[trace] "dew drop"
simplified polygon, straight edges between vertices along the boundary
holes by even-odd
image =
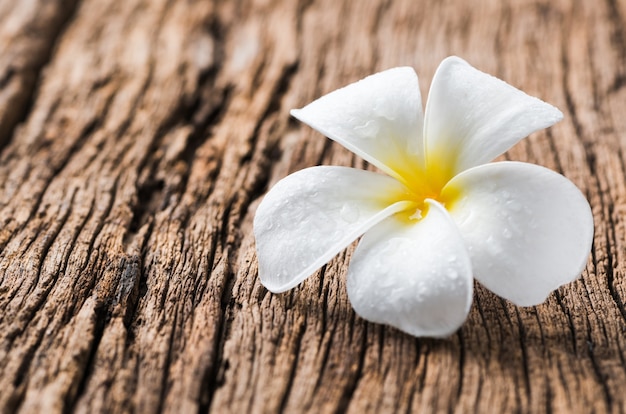
[[[416,209],[416,210],[410,217],[409,215],[409,219],[414,220],[419,220],[423,218],[422,214],[422,210],[418,209]]]
[[[453,268],[450,268],[448,272],[448,277],[453,280],[456,280],[459,276],[459,274],[457,270]]]
[[[422,302],[427,295],[428,294],[428,290],[424,284],[420,284],[417,289],[415,298],[418,302]]]
[[[380,285],[381,287],[386,289],[388,288],[392,288],[394,283],[392,279],[388,277],[384,277],[380,283]],[[387,276],[388,274],[388,272],[384,272],[384,275]],[[385,270],[383,267],[383,271]]]
[[[362,125],[355,127],[354,130],[363,138],[368,139],[372,139],[376,138],[379,134],[379,128],[378,124],[371,120]]]
[[[492,256],[496,256],[499,255],[502,251],[502,247],[498,242],[493,236],[489,236],[486,240],[486,244],[487,250]]]
[[[511,199],[506,202],[506,207],[510,210],[516,212],[520,212],[522,209],[523,208],[520,202],[514,199]]]
[[[353,223],[358,220],[360,215],[358,207],[354,205],[349,203],[345,203],[342,207],[340,211],[340,217],[345,221],[349,223]]]
[[[504,238],[509,239],[512,237],[512,233],[510,229],[508,228],[504,228],[502,234]]]
[[[373,113],[382,118],[392,121],[396,119],[396,115],[394,111],[395,108],[387,103],[381,98],[377,98],[374,103],[372,109]]]
[[[340,230],[335,230],[332,235],[331,239],[335,241],[339,241],[344,235],[344,231]]]

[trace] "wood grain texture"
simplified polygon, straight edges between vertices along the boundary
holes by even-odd
[[[0,8],[0,412],[534,412],[623,412],[626,408],[626,155],[626,2],[619,0],[410,1],[286,0],[180,1],[152,0],[2,1]],[[453,54],[562,109],[566,120],[546,131],[537,132],[505,154],[506,158],[546,165],[573,180],[590,200],[596,225],[592,255],[581,278],[551,295],[544,305],[519,309],[477,285],[470,317],[459,332],[445,340],[417,339],[384,326],[367,323],[354,314],[346,297],[345,278],[351,247],[294,290],[272,296],[258,282],[251,218],[266,189],[291,172],[317,163],[367,167],[361,159],[288,117],[288,111],[336,88],[383,69],[404,64],[417,68],[424,97],[439,61]]]
[[[59,32],[74,10],[77,0],[26,0],[17,2],[5,1],[0,4],[0,144],[5,144],[18,122],[26,117],[28,109],[39,73],[51,55],[54,41]]]

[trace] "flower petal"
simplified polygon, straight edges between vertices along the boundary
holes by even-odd
[[[577,278],[585,267],[590,252],[593,235],[593,218],[588,202],[575,185],[563,176],[543,167],[519,162],[500,162],[480,166],[466,171],[453,179],[443,190],[442,197],[452,201],[446,202],[446,207],[459,228],[467,243],[474,271],[474,277],[495,293],[519,305],[528,306],[542,303],[554,289]]]
[[[373,322],[388,324],[415,336],[447,336],[459,328],[468,314],[472,301],[473,283],[470,260],[461,236],[443,207],[435,201],[427,200],[428,211],[423,219],[411,223],[393,216],[383,221],[366,233],[352,257],[348,273],[347,286],[349,298],[356,312],[363,318]]]
[[[290,111],[293,116],[340,144],[390,175],[402,180],[413,177],[418,169],[423,166],[423,120],[422,107],[417,75],[411,67],[398,67],[378,73],[330,93],[313,102],[301,109]]]
[[[413,203],[399,200],[406,199],[406,188],[396,180],[385,175],[344,167],[320,166],[302,170],[288,176],[276,184],[265,197],[257,209],[254,220],[254,228],[259,266],[259,277],[266,288],[275,293],[287,290],[297,285],[371,227],[388,216],[408,208]]]
[[[529,95],[494,77],[475,69],[459,57],[449,57],[441,63],[434,76],[428,98],[425,117],[426,161],[429,170],[438,169],[443,184],[461,171],[490,161],[503,153],[532,132],[551,126],[562,119],[562,114],[557,108]]]

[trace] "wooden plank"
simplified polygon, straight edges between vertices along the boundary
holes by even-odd
[[[626,2],[542,1],[534,0],[462,2],[420,1],[258,0],[169,2],[165,0],[24,2],[0,1],[0,141],[5,141],[0,160],[0,412],[32,412],[281,412],[621,412],[626,405],[622,388],[626,378],[625,172],[626,120]],[[544,165],[572,179],[590,200],[596,225],[592,256],[581,278],[551,295],[543,306],[519,309],[476,284],[474,305],[461,331],[445,340],[417,339],[385,326],[367,323],[355,315],[346,297],[345,276],[352,246],[294,290],[273,296],[258,283],[252,224],[255,209],[267,189],[292,171],[318,164],[367,167],[362,160],[287,116],[289,109],[302,106],[325,93],[384,68],[407,65],[417,68],[424,97],[439,61],[453,54],[562,109],[566,120],[549,130],[538,132],[509,151],[504,157]]]

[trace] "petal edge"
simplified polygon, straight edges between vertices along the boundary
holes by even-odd
[[[468,245],[474,271],[474,277],[490,290],[518,305],[530,306],[542,303],[553,290],[578,278],[587,264],[593,239],[593,218],[589,204],[578,188],[565,177],[544,167],[520,162],[499,162],[479,166],[466,171],[453,179],[443,190],[443,194],[456,200],[446,205]]]
[[[275,293],[283,292],[297,285],[351,243],[368,229],[390,215],[407,208],[412,203],[405,201],[399,201],[406,190],[402,184],[390,177],[381,174],[345,167],[319,166],[301,170],[282,179],[269,191],[257,209],[253,223],[259,267],[259,276],[263,285],[269,290]],[[380,197],[381,192],[387,197]]]
[[[440,173],[444,183],[462,171],[493,160],[531,133],[550,126],[561,120],[564,116],[557,108],[537,98],[533,97],[497,78],[476,69],[460,58],[453,56],[442,61],[434,75],[426,107],[424,131],[428,169],[445,167]]]
[[[428,210],[424,218],[411,224],[391,216],[366,233],[353,255],[348,272],[347,288],[349,298],[357,314],[372,322],[388,324],[415,336],[445,337],[453,333],[464,323],[471,306],[473,295],[473,279],[471,275],[471,263],[462,238],[445,209],[437,201],[427,200]]]
[[[415,169],[423,170],[424,163],[423,124],[423,112],[417,75],[411,67],[397,67],[380,72],[327,94],[300,109],[291,110],[291,115],[328,137],[395,178],[402,180],[415,174]]]

